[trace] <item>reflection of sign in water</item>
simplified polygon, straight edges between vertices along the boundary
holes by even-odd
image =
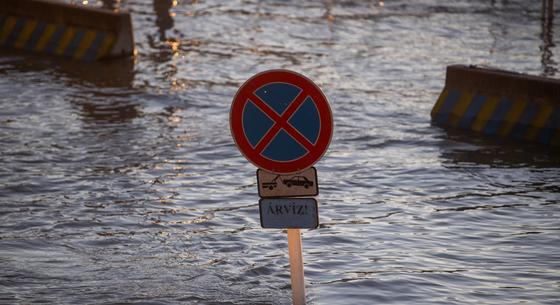
[[[230,115],[230,124],[232,135],[239,149],[246,158],[258,167],[272,173],[281,174],[290,174],[300,172],[310,167],[320,159],[329,145],[332,134],[332,114],[326,98],[321,91],[312,81],[297,73],[286,70],[271,70],[257,74],[242,85],[238,91],[232,103]]]
[[[261,224],[263,228],[316,228],[318,225],[318,214],[317,201],[312,198],[271,198],[269,199],[261,199],[259,204],[261,219]]]
[[[279,175],[266,172],[262,170],[258,170],[257,173],[258,189],[260,197],[266,198],[269,197],[284,197],[307,196],[316,196],[318,193],[318,187],[316,169],[313,167],[309,169],[293,175]]]

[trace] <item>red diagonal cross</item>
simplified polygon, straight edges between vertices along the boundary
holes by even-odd
[[[255,147],[254,151],[260,154],[264,149],[274,138],[281,129],[283,129],[300,144],[306,148],[309,153],[314,147],[314,145],[291,125],[288,121],[298,108],[304,102],[308,95],[301,91],[285,110],[282,115],[278,115],[271,107],[267,105],[264,101],[254,94],[250,94],[248,98],[262,111],[272,119],[275,123],[264,136]]]

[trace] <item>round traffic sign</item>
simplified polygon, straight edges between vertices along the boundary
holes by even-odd
[[[236,144],[244,156],[255,165],[263,170],[279,174],[287,174],[300,172],[312,166],[322,157],[329,145],[333,131],[333,123],[332,114],[327,100],[319,87],[303,75],[287,70],[269,70],[258,74],[249,79],[240,87],[233,100],[230,112],[230,126],[232,135]]]

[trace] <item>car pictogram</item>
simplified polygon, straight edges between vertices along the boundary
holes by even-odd
[[[287,179],[286,179],[282,181],[287,187],[296,186],[302,186],[306,188],[313,186],[313,182],[307,179],[306,177],[302,176],[294,176],[294,177]]]

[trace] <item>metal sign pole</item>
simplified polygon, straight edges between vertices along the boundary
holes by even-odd
[[[302,251],[302,245],[301,238],[300,229],[287,229],[288,241],[289,254],[290,260],[291,280],[291,284],[293,301],[293,305],[305,305],[305,288]]]

